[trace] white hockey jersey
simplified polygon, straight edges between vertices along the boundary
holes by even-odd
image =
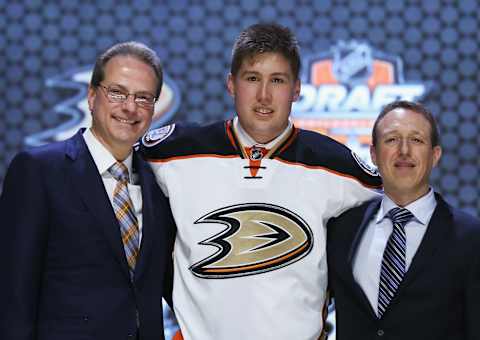
[[[326,237],[325,227],[328,219],[375,196],[373,189],[381,186],[380,178],[365,165],[346,147],[323,135],[295,128],[271,150],[244,148],[239,142],[231,120],[204,127],[169,126],[149,132],[142,140],[141,150],[151,165],[158,182],[169,199],[177,227],[177,235],[174,252],[174,285],[173,296],[174,310],[185,340],[244,340],[248,339],[303,340],[318,340],[323,328],[323,311],[325,304],[327,284]]]

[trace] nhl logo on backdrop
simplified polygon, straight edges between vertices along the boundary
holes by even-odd
[[[369,149],[371,128],[376,117],[384,105],[399,99],[415,101],[423,97],[427,89],[427,85],[422,82],[408,81],[404,79],[403,63],[400,57],[377,50],[365,42],[353,41],[340,41],[329,50],[308,56],[304,62],[305,68],[302,78],[302,88],[299,100],[292,105],[292,117],[296,126],[326,134],[347,145],[355,151],[362,159],[369,159]]]
[[[372,58],[372,49],[367,45],[354,42],[347,44],[341,41],[333,51],[333,63],[332,70],[335,76],[341,83],[354,84],[359,84],[366,83],[372,72],[373,59]]]

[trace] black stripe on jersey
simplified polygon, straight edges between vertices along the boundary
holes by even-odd
[[[293,142],[299,130],[298,128],[293,127],[290,132],[290,133],[286,139],[280,144],[279,144],[269,158],[273,159],[274,158],[286,148],[289,144]]]
[[[266,167],[264,166],[245,166],[242,168],[247,169],[266,169]]]
[[[247,169],[267,169],[267,167],[263,166],[245,166],[242,168]],[[264,177],[262,176],[245,176],[242,178],[247,179],[261,179]]]
[[[235,146],[238,151],[239,149],[239,154],[242,159],[244,159],[246,158],[243,151],[243,147],[233,127],[233,120],[229,120],[225,122],[225,127],[227,135],[228,134],[233,137],[232,138],[231,142],[234,143],[234,148]]]
[[[327,136],[311,131],[299,129],[298,133],[292,143],[279,154],[275,158],[292,163],[299,163],[308,167],[320,167],[325,168],[341,175],[355,178],[365,185],[372,187],[381,187],[382,183],[379,175],[374,175],[362,168],[352,154],[352,151],[346,146]]]
[[[282,161],[314,168],[318,167],[337,174],[355,178],[366,186],[375,187],[381,187],[381,180],[379,176],[375,176],[362,169],[348,147],[324,135],[315,132],[294,128],[291,134],[276,151],[273,158]],[[232,123],[221,121],[203,127],[196,125],[177,124],[173,133],[160,143],[150,147],[140,144],[140,151],[146,159],[151,161],[164,160],[177,157],[200,156],[227,156],[243,158],[238,140],[235,140],[235,134],[231,134],[236,145],[233,145],[228,135],[227,127],[232,129]]]
[[[173,132],[170,136],[160,143],[150,147],[141,142],[139,150],[146,159],[151,160],[165,160],[171,158],[204,155],[233,156],[237,156],[241,157],[241,151],[233,145],[227,135],[226,122],[222,121],[208,125],[202,126],[195,124],[177,123]]]

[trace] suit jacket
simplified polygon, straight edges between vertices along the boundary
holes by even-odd
[[[6,175],[0,206],[2,245],[0,251],[2,261],[0,287],[0,339],[5,340],[100,340],[135,339],[137,326],[137,311],[141,339],[163,339],[162,294],[171,288],[170,264],[175,230],[167,200],[156,183],[149,166],[134,152],[133,165],[139,175],[143,201],[143,236],[134,278],[130,278],[118,224],[101,178],[80,132],[70,139],[19,153],[13,160]]]
[[[336,335],[338,340],[386,339],[397,340],[480,339],[480,331],[477,320],[480,314],[480,221],[448,205],[440,196],[436,193],[437,205],[423,239],[397,292],[386,312],[379,321],[361,287],[356,282],[353,275],[353,261],[364,231],[378,210],[381,200],[377,199],[350,210],[328,224],[328,239],[327,244],[330,287],[333,291],[336,307]]]

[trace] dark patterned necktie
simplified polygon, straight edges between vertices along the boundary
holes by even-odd
[[[413,218],[413,214],[408,209],[396,207],[389,211],[388,216],[392,221],[393,229],[386,246],[384,253],[381,267],[379,291],[378,302],[378,317],[381,318],[394,296],[404,276],[406,267],[406,240],[405,225]]]
[[[108,170],[117,181],[117,182],[113,195],[113,206],[115,214],[120,226],[121,235],[124,247],[126,258],[130,269],[130,273],[133,278],[134,271],[139,250],[139,228],[138,223],[130,196],[128,190],[128,168],[122,163],[118,162],[113,165]]]

